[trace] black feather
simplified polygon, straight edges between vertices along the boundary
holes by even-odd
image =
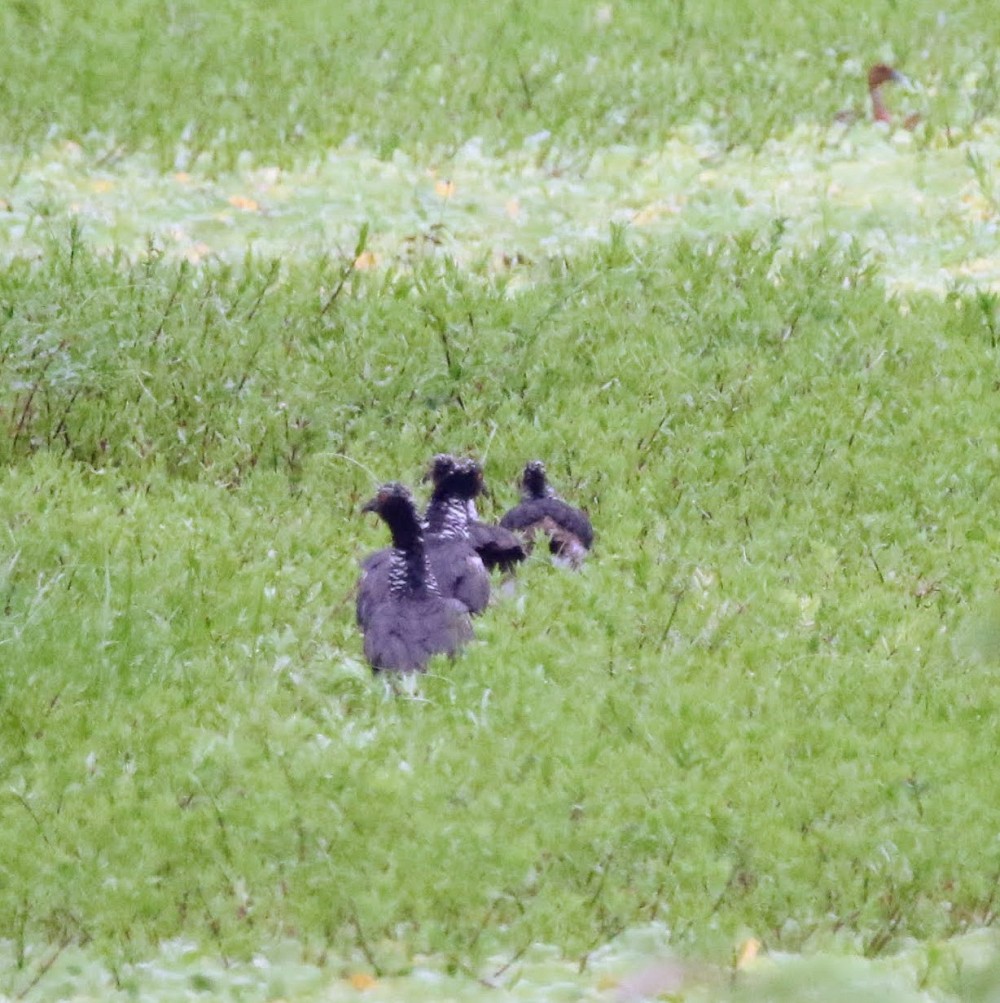
[[[586,513],[559,498],[548,483],[544,464],[537,460],[527,463],[523,474],[521,487],[522,501],[504,515],[500,522],[502,528],[521,534],[530,544],[536,534],[542,533],[549,538],[550,552],[578,567],[593,544],[594,534],[589,518]]]
[[[433,654],[443,653],[453,656],[473,635],[467,611],[461,604],[440,594],[427,558],[422,528],[412,498],[406,488],[398,484],[385,485],[364,510],[376,512],[389,526],[393,541],[392,547],[369,556],[363,563],[357,598],[357,619],[364,635],[364,652],[373,669],[403,672],[423,671]]]

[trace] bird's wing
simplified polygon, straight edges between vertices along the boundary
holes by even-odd
[[[528,553],[521,540],[510,530],[497,525],[492,525],[476,521],[469,524],[470,543],[480,556],[488,570],[498,566],[508,571],[514,564],[524,560]]]
[[[362,572],[358,582],[356,600],[356,619],[359,626],[364,627],[376,605],[388,597],[391,548],[373,554],[362,563]]]
[[[449,539],[430,543],[427,550],[429,562],[442,597],[459,599],[472,612],[481,612],[489,601],[490,585],[489,574],[479,556],[467,540]]]

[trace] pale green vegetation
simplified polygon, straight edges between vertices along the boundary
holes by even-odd
[[[608,3],[561,0],[536,5],[513,0],[492,4],[465,4],[444,0],[413,4],[345,0],[333,8],[322,0],[248,6],[238,0],[124,0],[114,5],[85,5],[69,0],[12,0],[0,15],[5,44],[2,135],[12,145],[29,145],[52,130],[81,141],[98,132],[132,149],[148,147],[169,167],[180,144],[226,165],[244,150],[284,165],[328,150],[351,136],[387,157],[394,149],[455,148],[478,134],[494,149],[520,148],[526,137],[548,129],[558,144],[592,149],[620,143],[656,146],[676,127],[701,122],[724,136],[728,146],[758,146],[800,120],[829,120],[872,62],[889,57],[926,85],[933,124],[955,128],[994,114],[998,97],[997,21],[992,0],[944,3],[822,0],[808,5],[789,0],[756,5],[728,0]],[[967,73],[978,78],[977,99],[969,106],[960,96]]]
[[[970,128],[960,144],[937,135],[929,147],[911,133],[867,126],[803,125],[757,151],[744,147],[727,153],[720,139],[699,127],[680,131],[656,151],[631,145],[580,153],[539,149],[539,145],[490,157],[477,140],[448,155],[409,156],[397,150],[389,161],[356,146],[333,149],[328,157],[288,170],[243,156],[239,168],[212,177],[200,170],[159,173],[148,155],[121,155],[108,167],[105,143],[83,148],[70,141],[47,142],[25,161],[0,227],[0,257],[42,255],[53,241],[54,221],[76,220],[91,247],[137,259],[149,249],[194,263],[212,259],[238,265],[247,255],[310,264],[334,249],[345,256],[365,232],[363,267],[408,268],[432,258],[451,261],[474,273],[508,271],[514,285],[541,279],[552,256],[574,254],[607,235],[610,223],[628,225],[636,238],[659,242],[764,228],[781,219],[784,249],[812,247],[835,234],[841,241],[858,240],[892,291],[930,290],[939,293],[966,282],[1000,288],[1000,257],[996,252],[1000,197],[993,166],[1000,157],[1000,135],[991,121]]]
[[[356,998],[346,974],[377,975],[368,999],[608,999],[651,959],[683,958],[683,999],[829,996],[989,998],[996,988],[1000,810],[993,777],[1000,708],[997,369],[1000,335],[995,275],[998,28],[989,6],[728,4],[384,5],[303,3],[253,11],[219,0],[198,5],[12,3],[0,13],[11,57],[0,83],[6,103],[0,301],[0,510],[5,530],[0,566],[0,996]],[[493,515],[512,501],[521,463],[542,456],[566,497],[589,508],[599,540],[581,574],[560,573],[537,555],[476,626],[479,642],[398,694],[369,674],[352,617],[357,558],[386,538],[358,509],[380,480],[416,481],[440,449],[484,457]],[[918,81],[927,121],[912,138],[863,125],[829,139],[828,121],[874,58],[897,60]],[[903,165],[907,188],[884,201],[865,195],[868,178]],[[321,164],[349,159],[380,175],[351,203],[351,175]],[[343,218],[309,229],[329,177]],[[727,979],[741,944],[753,936],[762,954]],[[74,202],[86,190],[116,199],[91,217]],[[676,208],[692,207],[682,227],[647,227]],[[807,163],[789,189],[777,165]],[[526,231],[503,230],[523,210],[534,218]]]

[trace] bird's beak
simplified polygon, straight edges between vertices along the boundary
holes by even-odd
[[[911,79],[904,74],[896,70],[893,70],[891,76],[891,80],[898,85],[903,87],[908,90],[913,90],[913,84]]]
[[[377,511],[379,500],[377,496],[365,503],[362,507],[361,512],[364,513]]]

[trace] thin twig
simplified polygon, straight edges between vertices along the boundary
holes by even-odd
[[[371,949],[365,936],[356,912],[352,907],[351,921],[355,929],[358,940],[358,944],[363,954],[375,973],[376,977],[382,978],[383,974],[381,966],[378,963]]]
[[[682,588],[676,592],[673,605],[666,625],[660,639],[660,647],[664,644],[673,624],[680,605],[686,593],[686,589]]]
[[[878,576],[880,583],[884,585],[885,583],[885,579],[874,554],[873,550],[869,547],[867,550],[867,554]]]
[[[366,248],[369,231],[369,225],[366,221],[360,229],[353,256],[343,264],[337,283],[320,310],[320,316],[324,316],[338,298],[351,274],[355,271],[355,266],[358,259],[363,253]]]
[[[50,970],[61,955],[72,941],[72,937],[64,935],[63,939],[50,956],[40,965],[38,970],[34,976],[24,988],[20,992],[15,995],[14,999],[24,999],[38,984],[41,980]]]
[[[52,844],[49,839],[41,822],[33,810],[24,797],[15,791],[11,791],[12,796],[18,801],[29,815],[35,824],[42,838],[46,845],[52,848]]]
[[[529,940],[513,954],[509,960],[494,972],[490,978],[495,980],[501,976],[513,966],[527,952],[530,947],[532,942]]]
[[[178,270],[176,281],[151,342],[154,345],[158,342],[163,333],[166,322],[174,306],[178,296],[189,266],[187,260],[183,259]]]
[[[255,300],[246,315],[245,321],[248,322],[254,317],[264,298],[278,276],[280,267],[280,260],[276,259],[272,261],[270,270],[262,287]]]
[[[344,453],[337,452],[328,455],[334,458],[341,459],[355,465],[368,474],[372,481],[373,485],[377,486],[384,483],[373,470],[363,463]]]
[[[54,352],[47,359],[29,392],[22,411],[13,439],[12,448],[16,448],[26,423],[35,397],[47,372],[52,365],[57,354],[66,348],[66,342],[62,341]]]

